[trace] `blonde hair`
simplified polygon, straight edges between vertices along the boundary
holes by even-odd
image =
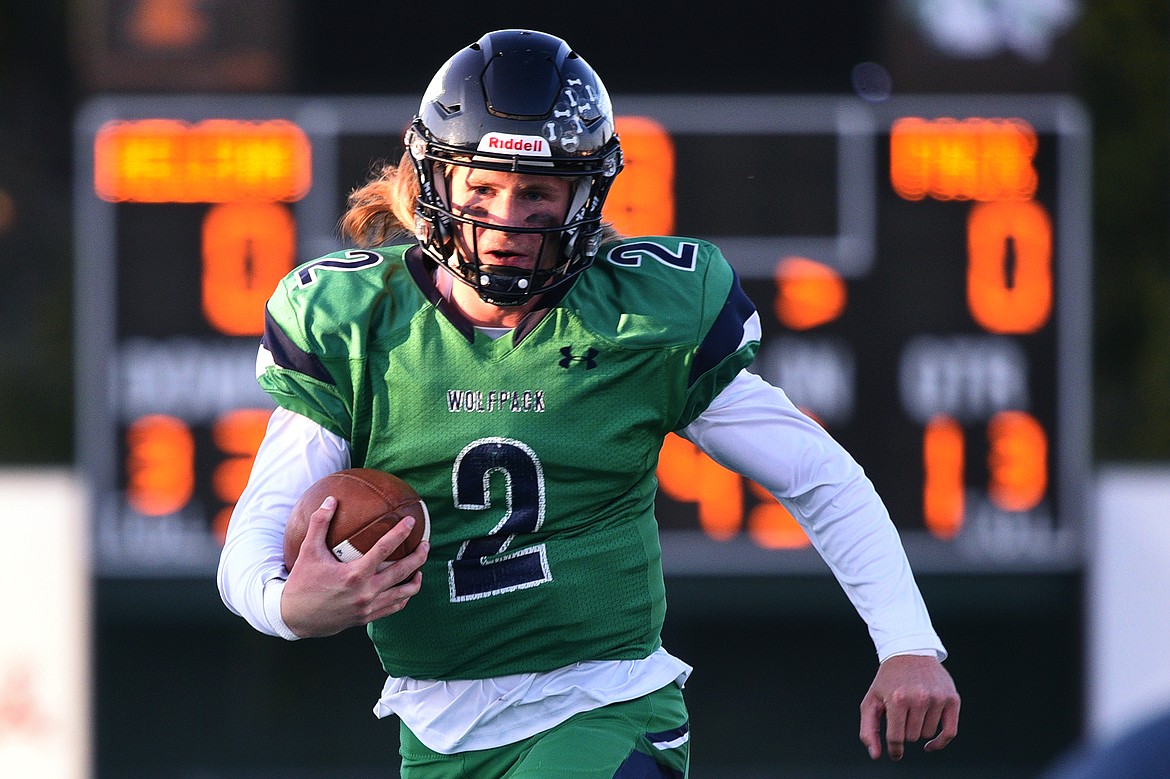
[[[340,231],[360,247],[370,247],[382,245],[393,239],[414,235],[414,210],[419,191],[418,181],[409,157],[405,152],[397,164],[384,164],[365,184],[351,192],[347,199],[347,210],[340,220]]]
[[[365,248],[383,245],[392,240],[414,236],[415,206],[419,193],[419,185],[409,154],[404,153],[397,164],[383,164],[364,185],[352,191],[347,199],[347,209],[340,221],[341,234],[353,241],[356,246]],[[610,222],[602,222],[602,241],[611,241],[622,237]]]

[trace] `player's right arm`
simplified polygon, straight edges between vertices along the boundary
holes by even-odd
[[[283,409],[276,409],[260,447],[247,485],[233,513],[218,570],[218,585],[225,604],[260,631],[290,639],[331,635],[353,626],[362,625],[402,609],[421,586],[420,568],[428,551],[425,543],[405,558],[385,566],[380,564],[409,534],[410,524],[404,521],[391,530],[361,559],[341,564],[327,549],[325,536],[335,505],[325,504],[313,514],[293,573],[284,566],[283,541],[285,526],[297,499],[317,478],[350,466],[347,442],[307,418]],[[416,572],[403,581],[403,574],[412,571]]]
[[[343,403],[334,379],[314,352],[319,345],[307,336],[306,319],[313,310],[312,299],[321,288],[318,284],[299,292],[297,270],[281,281],[265,308],[265,326],[256,364],[258,382],[280,405],[272,416],[255,459],[247,485],[233,511],[217,576],[224,604],[262,632],[292,640],[300,636],[284,621],[281,605],[289,572],[284,565],[283,538],[286,524],[298,497],[319,478],[351,465],[351,449],[344,435],[346,425],[338,420]]]
[[[261,632],[290,639],[298,637],[282,619],[280,604],[288,572],[284,565],[283,544],[284,530],[298,497],[318,478],[350,466],[350,454],[346,441],[306,417],[279,407],[272,416],[254,462],[248,483],[233,511],[218,569],[218,586],[225,605]]]

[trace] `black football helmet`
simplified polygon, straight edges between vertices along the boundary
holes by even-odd
[[[460,280],[476,288],[481,298],[498,306],[517,305],[568,280],[591,264],[601,243],[601,211],[610,187],[623,164],[609,96],[596,72],[560,38],[540,32],[516,29],[492,32],[455,54],[436,73],[423,97],[419,111],[404,139],[421,188],[415,211],[415,235],[426,253]],[[576,180],[565,224],[553,227],[507,227],[481,222],[451,212],[447,172],[449,165],[549,176],[567,176]],[[542,242],[559,241],[558,262],[551,268],[523,269],[482,264],[473,246],[467,258],[456,251],[453,226],[460,223],[483,229],[542,234]]]

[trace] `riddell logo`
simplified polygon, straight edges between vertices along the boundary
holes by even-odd
[[[547,141],[543,138],[538,136],[528,136],[493,132],[482,136],[477,150],[497,153],[510,154],[519,154],[548,157],[552,155]]]

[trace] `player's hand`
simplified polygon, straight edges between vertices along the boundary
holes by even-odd
[[[396,562],[386,559],[407,537],[416,520],[411,517],[405,518],[392,528],[361,558],[345,563],[338,561],[328,549],[326,539],[328,528],[336,509],[336,500],[329,496],[311,516],[300,552],[286,582],[281,600],[281,615],[288,627],[299,637],[313,637],[333,635],[347,628],[368,623],[401,610],[421,586],[421,568],[427,557],[430,543],[424,541],[411,553]]]
[[[885,741],[890,759],[896,761],[903,757],[905,744],[929,737],[925,751],[936,751],[944,748],[957,734],[960,700],[952,678],[937,659],[927,656],[897,655],[882,663],[869,690],[862,701],[860,738],[872,759],[879,759],[882,754],[881,722],[884,716],[886,724]]]

